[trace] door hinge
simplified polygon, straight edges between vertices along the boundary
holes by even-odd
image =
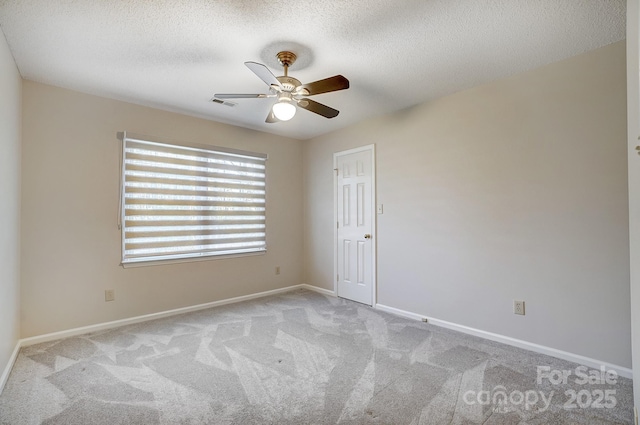
[[[339,222],[337,222],[337,228],[339,228]]]
[[[339,273],[337,276],[337,281],[339,281]]]
[[[337,177],[339,174],[339,170],[340,169],[336,168],[334,170],[336,174]]]

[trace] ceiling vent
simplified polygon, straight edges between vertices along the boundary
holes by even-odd
[[[235,107],[237,104],[237,103],[226,100],[222,100],[214,98],[213,99],[212,97],[211,102],[227,106],[231,107]]]

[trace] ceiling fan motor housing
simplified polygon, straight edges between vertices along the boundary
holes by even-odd
[[[283,87],[283,91],[285,91],[292,92],[296,87],[301,86],[301,82],[295,78],[287,76],[278,76],[280,77],[276,77]]]

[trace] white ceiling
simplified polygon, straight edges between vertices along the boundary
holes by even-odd
[[[329,0],[319,1],[277,0],[0,0],[0,24],[22,75],[26,79],[300,139],[308,139],[370,117],[388,113],[496,79],[557,61],[625,38],[625,0]],[[264,123],[273,99],[239,99],[234,107],[209,102],[214,93],[267,93],[268,87],[242,63],[251,60],[269,65],[275,75],[283,74],[274,56],[277,51],[287,47],[300,55],[289,74],[306,83],[342,73],[352,84],[348,90],[314,96],[313,99],[342,111],[330,120],[301,109],[291,121],[272,124]]]

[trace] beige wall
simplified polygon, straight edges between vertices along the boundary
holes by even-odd
[[[633,367],[634,399],[636,408],[640,410],[640,157],[636,148],[640,143],[639,139],[640,131],[640,60],[640,9],[638,0],[627,0],[627,106],[628,128],[628,169],[630,225],[631,307],[631,312]]]
[[[22,229],[22,338],[26,337],[269,290],[302,283],[302,187],[301,144],[297,141],[217,123],[66,90],[25,80],[23,87]],[[267,153],[267,254],[257,256],[125,269],[120,267],[120,232],[115,225],[118,211],[120,145],[115,134],[123,130],[169,140],[186,141]],[[116,301],[107,303],[103,301],[106,288],[115,289]],[[281,266],[281,275],[275,276],[275,265]]]
[[[22,81],[3,34],[0,29],[0,355],[0,376],[6,366],[19,338],[19,319],[20,279],[19,275],[20,235],[20,141],[21,119],[21,93]]]
[[[377,158],[377,202],[384,204],[384,214],[378,216],[378,303],[396,308],[578,354],[625,367],[631,367],[630,333],[625,68],[625,42],[621,42],[545,67],[465,91],[388,116],[379,117],[304,143],[304,168],[305,282],[333,290],[333,200],[332,153],[375,142]],[[527,316],[514,316],[512,308],[514,298],[526,301]]]

